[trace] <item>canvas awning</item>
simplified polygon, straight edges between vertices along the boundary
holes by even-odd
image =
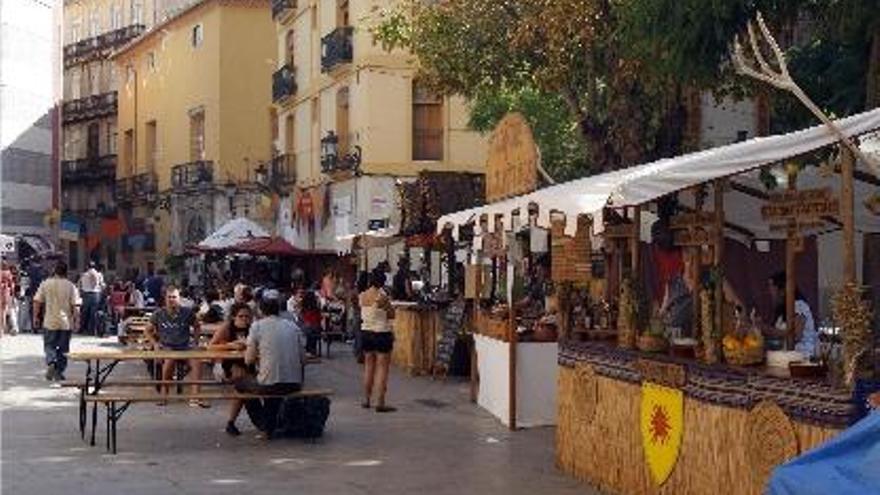
[[[198,244],[197,249],[204,251],[218,251],[227,249],[252,239],[262,237],[264,238],[269,237],[269,233],[256,223],[246,218],[240,217],[228,221]]]
[[[605,207],[623,207],[640,205],[674,192],[720,178],[739,176],[732,183],[750,187],[731,188],[725,195],[726,214],[733,222],[760,238],[773,238],[782,235],[777,232],[770,232],[760,214],[761,197],[742,192],[758,188],[757,172],[760,167],[785,160],[835,143],[838,139],[823,125],[787,134],[758,138],[585,178],[557,185],[488,205],[445,215],[438,222],[438,230],[452,226],[457,232],[457,227],[474,221],[483,216],[503,216],[505,229],[511,228],[513,211],[525,212],[532,203],[538,206],[538,226],[549,227],[551,211],[565,214],[567,235],[575,234],[577,214],[587,214],[598,220],[594,224],[597,230],[602,228],[601,215]],[[876,178],[861,162],[857,168],[860,178],[856,187],[856,223],[859,230],[867,232],[880,232],[880,217],[870,214],[863,202],[877,190]],[[837,125],[846,136],[857,136],[880,130],[880,108],[836,121]],[[799,180],[800,188],[824,186],[839,189],[839,177],[821,177],[817,171],[808,170]],[[489,230],[495,229],[490,220]],[[750,175],[739,175],[755,171]]]

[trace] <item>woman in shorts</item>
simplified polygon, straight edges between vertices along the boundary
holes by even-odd
[[[377,391],[376,411],[381,413],[396,411],[393,407],[387,406],[385,400],[391,352],[393,348],[394,335],[389,320],[394,317],[394,311],[389,297],[383,288],[387,279],[383,272],[376,270],[371,275],[369,288],[360,294],[359,303],[361,314],[361,324],[362,338],[361,347],[364,354],[364,374],[363,381],[365,397],[361,407],[370,408],[374,385]]]

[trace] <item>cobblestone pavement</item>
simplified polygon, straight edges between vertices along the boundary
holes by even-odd
[[[210,410],[193,409],[181,404],[161,408],[151,404],[134,404],[119,423],[119,455],[107,455],[103,443],[103,411],[99,418],[98,445],[91,448],[78,437],[76,391],[50,387],[43,377],[41,337],[33,335],[21,335],[0,339],[3,393],[0,401],[2,441],[2,494],[103,494],[124,495],[178,493],[400,494],[568,494],[589,495],[597,493],[554,468],[553,428],[545,428],[511,432],[484,411],[469,402],[467,383],[409,377],[393,372],[388,402],[400,407],[397,413],[381,414],[359,408],[359,369],[347,348],[336,347],[331,358],[307,370],[307,384],[336,390],[324,438],[313,444],[290,438],[268,442],[257,438],[244,413],[237,422],[245,434],[235,439],[223,433],[227,404],[216,402]],[[112,340],[75,337],[71,349],[113,345]],[[144,366],[139,363],[122,363],[113,377],[144,375]],[[83,377],[84,365],[72,362],[67,374],[69,379]]]

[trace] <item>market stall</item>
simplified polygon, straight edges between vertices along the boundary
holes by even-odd
[[[772,468],[835,435],[851,421],[855,408],[851,387],[872,364],[871,314],[864,304],[865,291],[880,291],[880,275],[866,272],[860,281],[857,269],[878,253],[855,250],[856,241],[880,232],[880,216],[875,208],[879,181],[860,160],[836,145],[839,138],[824,125],[785,135],[761,138],[557,185],[442,218],[438,228],[451,227],[455,236],[461,227],[475,225],[479,232],[509,232],[526,211],[531,224],[551,230],[552,263],[583,262],[577,250],[593,249],[582,280],[570,263],[564,271],[572,278],[556,285],[559,311],[557,462],[561,469],[606,491],[627,493],[761,493]],[[863,145],[877,138],[863,135],[880,130],[880,109],[836,121],[836,126],[844,136],[862,136]],[[669,301],[677,290],[690,305],[673,321]],[[485,326],[487,334],[507,334],[515,344],[517,332],[495,320]],[[828,314],[807,316],[803,306],[821,307],[820,294],[830,301]],[[777,304],[768,304],[768,278],[778,289]],[[821,265],[840,266],[833,281]],[[512,381],[514,402],[523,391],[519,381]],[[515,377],[521,363],[514,361],[509,376]],[[494,220],[482,227],[478,224],[480,216]],[[659,218],[646,230],[647,215]],[[779,283],[773,272],[785,272]]]

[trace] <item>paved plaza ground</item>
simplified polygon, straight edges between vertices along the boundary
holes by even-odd
[[[597,493],[554,468],[552,427],[512,432],[468,400],[468,383],[409,377],[395,371],[390,382],[390,402],[400,408],[395,414],[381,414],[359,408],[359,369],[347,347],[334,347],[332,358],[307,369],[307,386],[332,388],[336,391],[324,438],[313,444],[293,439],[266,441],[254,437],[256,432],[243,412],[238,423],[244,434],[236,439],[223,433],[227,403],[217,403],[209,410],[193,409],[181,404],[159,407],[152,404],[135,404],[119,424],[119,455],[109,455],[103,447],[103,411],[99,419],[98,445],[90,448],[78,435],[76,391],[50,387],[43,377],[41,337],[24,334],[0,340],[2,363],[2,494],[124,495],[177,493],[402,494],[561,494],[591,495]],[[75,337],[71,349],[112,345],[113,340]],[[113,377],[134,376],[145,373],[142,363],[122,363]],[[82,378],[85,365],[71,362],[67,378]]]

